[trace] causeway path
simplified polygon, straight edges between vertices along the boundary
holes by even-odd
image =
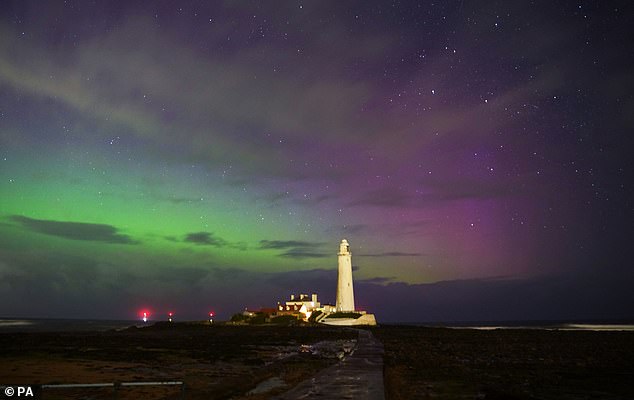
[[[275,398],[277,400],[298,400],[333,399],[384,400],[383,363],[383,355],[384,351],[382,343],[375,338],[369,330],[357,329],[359,337],[354,352],[335,365],[321,371],[311,378],[299,383],[297,386]]]

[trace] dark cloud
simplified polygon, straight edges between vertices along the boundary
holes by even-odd
[[[136,261],[133,268],[129,268],[129,260],[114,259],[106,262],[87,257],[82,257],[49,250],[22,252],[13,251],[0,247],[0,297],[19,298],[15,303],[0,302],[0,315],[19,315],[35,317],[88,318],[120,319],[135,318],[139,307],[150,307],[156,311],[176,307],[183,315],[187,311],[196,309],[196,305],[208,303],[203,295],[206,289],[202,284],[208,282],[209,269],[195,266],[173,267],[162,264],[159,259],[145,263]],[[193,319],[197,315],[193,313],[189,316]]]
[[[355,283],[372,284],[385,284],[396,281],[396,277],[374,277],[376,278],[360,279],[355,280]]]
[[[239,250],[246,251],[248,248],[247,244],[244,242],[235,242],[228,245],[231,247]]]
[[[415,235],[416,236],[421,236],[433,233],[433,220],[422,220],[420,221],[405,221],[397,223],[367,224],[338,225],[329,227],[323,231],[330,236],[334,235],[353,236],[358,236],[375,235],[378,233],[391,237]]]
[[[313,252],[305,249],[299,248],[294,248],[286,251],[278,255],[282,257],[295,258],[321,258],[329,256],[324,253]]]
[[[278,249],[299,248],[297,247],[306,248],[312,248],[317,247],[323,245],[320,243],[314,243],[302,241],[297,241],[289,240],[291,241],[269,240],[260,240],[260,249]]]
[[[41,220],[17,215],[9,216],[10,220],[18,223],[23,227],[32,231],[73,240],[96,241],[101,242],[121,244],[138,244],[139,242],[130,238],[129,236],[118,233],[118,229],[111,225],[76,222],[67,222],[48,220]]]
[[[399,188],[393,187],[385,187],[366,192],[355,199],[348,203],[348,206],[367,206],[390,207],[405,207],[411,205],[411,196]]]
[[[163,239],[173,242],[193,243],[194,244],[204,246],[211,246],[220,248],[223,247],[236,249],[244,251],[248,248],[245,242],[230,242],[218,236],[211,232],[206,232],[194,232],[186,234],[184,238],[181,240],[175,236],[164,236]]]
[[[425,179],[421,183],[429,193],[418,197],[423,201],[437,201],[450,200],[473,199],[484,199],[495,198],[518,194],[526,192],[527,188],[532,186],[534,178],[522,177],[521,179],[511,180],[498,180],[494,181],[467,179],[458,179],[454,178],[443,180],[437,180]]]
[[[366,192],[349,202],[348,206],[404,207],[423,207],[439,202],[469,199],[485,199],[496,198],[526,193],[533,185],[534,179],[526,177],[519,178],[514,181],[499,180],[495,181],[468,179],[457,179],[452,177],[444,180],[435,180],[425,179],[421,181],[417,190],[406,190],[400,187],[387,186]]]
[[[357,256],[364,257],[418,257],[423,255],[422,253],[418,253],[398,252],[385,252],[381,253],[359,254],[357,254]]]
[[[288,202],[291,204],[303,206],[314,206],[322,203],[327,200],[332,200],[334,196],[326,194],[313,195],[293,193],[286,191],[281,192],[276,192],[264,195],[261,198],[272,206],[279,205],[284,202]]]
[[[321,303],[332,303],[335,297],[337,269],[320,269],[273,272],[259,272],[240,267],[225,268],[210,264],[174,268],[154,260],[127,269],[128,260],[113,260],[106,263],[89,258],[38,250],[21,252],[0,243],[0,296],[4,298],[19,298],[19,302],[0,302],[0,314],[7,315],[90,318],[99,315],[105,318],[135,317],[137,307],[151,305],[156,311],[174,309],[181,318],[198,318],[212,307],[223,320],[245,308],[273,307],[276,302],[287,298],[290,293],[318,293]],[[633,273],[619,274],[601,269],[578,270],[575,275],[554,275],[523,279],[508,278],[456,280],[422,284],[408,284],[391,277],[378,277],[355,280],[355,300],[358,307],[375,313],[380,322],[425,322],[588,319],[631,318]]]
[[[295,258],[299,259],[304,258],[320,258],[329,256],[323,250],[324,243],[319,242],[315,243],[303,241],[297,241],[291,240],[287,241],[275,240],[260,240],[260,249],[266,249],[285,250],[278,255],[281,257]]]
[[[550,320],[603,320],[632,318],[632,312],[624,305],[634,302],[634,293],[629,289],[634,281],[634,275],[630,273],[626,278],[597,271],[582,271],[574,277],[561,274],[522,279],[504,278],[443,281],[425,284],[409,284],[398,282],[363,280],[355,281],[355,298],[360,307],[374,311],[383,322],[489,321]]]
[[[269,194],[263,197],[264,200],[269,202],[273,205],[274,204],[279,204],[282,200],[286,200],[290,198],[290,194],[287,192],[277,192],[275,193]]]
[[[38,45],[50,24],[37,22],[37,12],[22,22],[33,27],[31,40],[20,47],[18,54],[0,67],[0,81],[14,90],[28,92],[32,96],[49,99],[84,114],[84,118],[100,121],[107,115],[107,125],[125,127],[125,131],[140,137],[153,137],[152,150],[160,152],[164,145],[179,148],[172,156],[186,162],[203,162],[216,168],[236,156],[244,161],[239,168],[260,175],[265,172],[283,176],[309,173],[320,169],[288,168],[283,157],[270,158],[263,148],[277,149],[280,143],[251,131],[279,132],[288,137],[284,142],[303,141],[301,134],[306,129],[336,138],[343,134],[378,132],[382,123],[378,115],[359,119],[351,117],[378,88],[360,81],[349,82],[341,76],[347,69],[350,61],[365,55],[381,60],[389,42],[386,35],[356,35],[354,46],[333,39],[348,31],[342,21],[331,21],[329,28],[302,40],[302,51],[325,53],[329,62],[328,73],[311,61],[285,55],[286,51],[266,44],[238,38],[232,23],[249,23],[251,12],[213,7],[214,29],[184,33],[198,24],[173,24],[166,19],[173,29],[158,29],[145,12],[132,7],[125,10],[118,7],[116,15],[126,15],[100,36],[89,35],[71,47],[63,47],[66,55],[76,61],[70,65],[59,61],[55,54]],[[200,38],[207,46],[226,47],[228,34],[237,43],[245,44],[211,57],[201,56],[190,37]],[[174,105],[165,112],[158,112],[140,101],[130,100],[129,93],[153,92],[153,103],[165,102]],[[6,23],[0,36],[0,53],[4,56],[11,42],[22,35]],[[266,65],[280,57],[284,59],[288,74],[275,73]],[[76,74],[108,77],[78,82],[72,91],[68,86]],[[43,54],[48,66],[41,69],[21,60],[36,59]],[[263,18],[288,26],[271,10],[259,10],[271,14]],[[187,132],[192,141],[177,139],[173,132]],[[266,54],[267,61],[253,59],[253,54]],[[51,74],[57,78],[54,85],[46,84]],[[183,87],[196,88],[187,93],[177,89]],[[173,74],[174,70],[188,71],[188,74]],[[153,74],[138,74],[150,68]],[[86,104],[100,104],[87,108]]]
[[[189,233],[184,237],[184,242],[188,242],[193,243],[199,245],[208,245],[218,247],[224,247],[228,245],[228,242],[223,239],[216,236],[210,232],[197,232],[195,233]]]
[[[327,200],[329,200],[333,198],[333,196],[329,195],[320,195],[316,196],[310,196],[304,197],[297,199],[294,200],[294,203],[299,204],[313,206],[321,203]]]
[[[357,234],[366,231],[370,229],[370,226],[365,224],[355,224],[353,225],[347,225],[343,227],[343,231],[347,233],[353,234]]]

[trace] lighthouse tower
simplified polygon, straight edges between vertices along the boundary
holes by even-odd
[[[351,254],[349,245],[346,239],[342,239],[338,255],[338,279],[336,301],[336,312],[355,312],[352,275]]]

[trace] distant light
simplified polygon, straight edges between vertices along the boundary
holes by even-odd
[[[139,311],[139,315],[143,321],[143,322],[147,322],[150,318],[150,312],[147,309]]]
[[[212,313],[211,311],[209,314],[210,317],[213,317],[214,315],[213,311]]]

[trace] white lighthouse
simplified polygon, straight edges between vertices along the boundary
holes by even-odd
[[[353,284],[352,274],[351,255],[349,244],[345,238],[341,242],[338,254],[338,280],[336,300],[336,312],[354,312],[355,310]]]

